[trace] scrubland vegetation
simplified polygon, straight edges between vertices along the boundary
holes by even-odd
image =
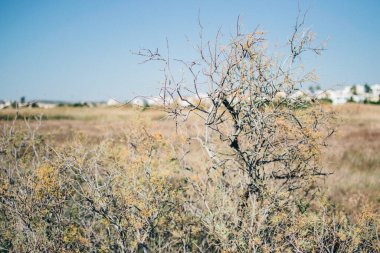
[[[1,185],[0,189],[1,205],[0,235],[2,252],[74,252],[78,251],[123,252],[234,252],[238,251],[277,252],[375,252],[379,250],[379,219],[380,169],[378,137],[380,133],[379,108],[365,105],[347,105],[336,108],[339,130],[330,140],[330,147],[320,155],[326,171],[335,173],[318,182],[319,191],[309,200],[294,206],[289,204],[288,195],[279,196],[269,191],[262,200],[251,199],[249,212],[240,215],[238,206],[241,192],[233,191],[228,184],[235,183],[232,179],[221,175],[221,171],[209,169],[207,156],[197,141],[191,141],[189,137],[197,135],[197,127],[188,125],[177,132],[175,124],[161,111],[150,109],[141,111],[129,108],[87,109],[72,109],[65,111],[61,108],[44,111],[48,114],[69,115],[72,120],[49,120],[41,122],[34,120],[1,121]],[[36,109],[24,110],[25,115],[35,115],[43,112]],[[92,117],[87,119],[75,116],[84,113]],[[15,111],[9,110],[6,114],[15,115]]]
[[[238,26],[236,34],[225,47],[201,41],[198,48],[199,59],[186,61],[162,55],[157,51],[141,50],[138,54],[149,60],[163,63],[164,81],[162,92],[163,107],[147,109],[143,111],[125,107],[111,108],[60,108],[48,110],[29,109],[17,111],[5,110],[3,118],[23,118],[31,114],[31,119],[2,121],[0,149],[0,227],[1,251],[8,252],[380,252],[379,229],[379,156],[380,146],[376,140],[380,134],[379,109],[368,105],[350,105],[339,107],[324,105],[312,99],[298,99],[293,96],[301,85],[316,80],[312,72],[303,73],[303,66],[299,59],[300,55],[308,51],[319,54],[323,49],[312,45],[313,35],[309,30],[303,30],[303,20],[299,20],[289,41],[290,54],[280,60],[267,54],[265,34],[257,30],[249,34],[241,34]],[[179,75],[173,70],[173,62],[183,67]],[[201,96],[200,91],[208,84],[207,97]],[[187,100],[188,95],[197,96],[198,100]],[[41,112],[46,115],[33,120]]]

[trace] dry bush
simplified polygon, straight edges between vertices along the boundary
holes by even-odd
[[[192,231],[192,217],[187,217],[183,209],[183,203],[186,199],[182,179],[176,175],[177,162],[175,158],[176,154],[171,145],[167,144],[159,133],[151,134],[143,130],[144,125],[131,125],[128,135],[119,135],[103,141],[99,146],[90,148],[79,141],[58,150],[44,143],[40,137],[22,129],[5,128],[2,137],[1,156],[1,228],[2,250],[25,252],[95,251],[131,252],[158,248],[165,251],[173,248],[184,247],[188,244],[187,237],[201,232]]]
[[[226,46],[219,43],[220,33],[217,34],[215,43],[205,42],[201,33],[198,48],[199,59],[186,61],[161,55],[158,51],[142,50],[138,53],[149,61],[162,61],[164,68],[164,83],[161,94],[166,111],[174,118],[178,126],[183,122],[193,121],[192,114],[202,122],[203,130],[190,138],[199,142],[204,149],[212,165],[201,175],[190,180],[193,187],[194,200],[187,204],[187,209],[201,220],[206,229],[208,250],[212,251],[245,252],[268,250],[312,251],[339,250],[346,251],[344,242],[338,246],[324,232],[312,242],[302,237],[303,233],[292,236],[280,237],[289,229],[298,226],[296,221],[306,214],[319,190],[317,180],[328,174],[321,167],[320,158],[327,139],[334,131],[331,127],[331,114],[325,111],[313,97],[295,97],[302,84],[312,82],[315,77],[313,73],[304,73],[299,57],[309,51],[319,54],[323,49],[312,45],[313,35],[311,31],[303,28],[304,20],[298,19],[288,44],[290,48],[289,54],[281,59],[270,56],[266,49],[266,41],[263,33],[257,30],[248,34],[241,34],[239,24],[235,35]],[[272,219],[277,220],[289,219],[282,228],[279,224],[271,225]],[[178,63],[183,66],[177,75],[173,68]],[[308,234],[308,226],[301,226]],[[324,221],[317,225],[325,227]],[[207,97],[201,94],[206,91]],[[195,127],[199,129],[198,121]]]
[[[313,47],[312,42],[313,34],[308,30],[303,30],[303,20],[296,23],[295,30],[289,41],[290,51],[289,55],[280,60],[269,55],[266,49],[266,40],[263,33],[257,30],[247,34],[242,34],[238,25],[236,36],[226,45],[219,45],[219,32],[214,45],[201,41],[198,47],[199,59],[187,61],[163,57],[156,51],[145,50],[138,53],[151,61],[155,60],[164,62],[165,76],[162,96],[165,108],[175,119],[187,121],[190,114],[196,114],[203,122],[204,131],[196,137],[207,152],[213,164],[213,169],[221,170],[223,174],[239,174],[241,186],[244,190],[241,197],[243,206],[251,194],[261,199],[267,188],[277,187],[279,191],[293,192],[299,190],[307,193],[314,177],[327,175],[319,168],[318,157],[327,137],[333,132],[328,125],[328,114],[309,97],[298,98],[294,96],[303,83],[314,81],[313,73],[301,73],[301,64],[298,59],[303,52],[312,51],[319,54],[322,48]],[[181,63],[187,72],[177,76],[172,70],[172,61]],[[207,97],[202,96],[200,92],[205,89],[207,84]],[[193,95],[198,99],[190,99],[185,95]]]
[[[320,163],[327,137],[331,136],[330,115],[313,99],[298,99],[293,97],[299,86],[314,76],[309,74],[301,75],[298,57],[306,50],[321,51],[311,45],[311,33],[302,30],[303,21],[297,23],[295,31],[290,40],[290,55],[281,62],[267,55],[263,33],[241,34],[239,30],[226,46],[206,44],[206,48],[199,47],[200,61],[178,61],[187,67],[193,88],[183,85],[183,78],[176,79],[171,70],[171,60],[147,50],[149,59],[163,60],[166,72],[166,80],[163,92],[164,103],[177,99],[177,103],[167,103],[165,108],[176,120],[177,130],[164,136],[151,121],[149,125],[140,118],[128,123],[125,131],[106,135],[94,143],[86,140],[86,134],[79,134],[63,145],[49,141],[27,122],[24,127],[19,124],[4,124],[0,138],[0,252],[380,252],[379,232],[380,216],[375,207],[364,206],[360,215],[349,215],[337,209],[327,199],[318,186],[318,180],[326,175]],[[206,80],[209,85],[208,98],[201,96],[199,88]],[[191,101],[184,94],[195,94],[199,98]]]
[[[287,194],[267,190],[261,200],[253,194],[243,210],[239,206],[242,189],[237,190],[238,182],[232,177],[222,176],[220,171],[212,169],[209,173],[197,174],[190,171],[181,171],[185,162],[180,160],[182,146],[186,147],[186,141],[182,138],[168,142],[154,128],[140,124],[131,124],[125,134],[119,133],[104,140],[98,145],[89,146],[87,142],[79,140],[64,146],[52,146],[34,129],[26,128],[4,127],[1,135],[0,186],[0,239],[2,252],[86,252],[90,251],[109,252],[202,252],[353,252],[360,251],[375,252],[379,250],[379,240],[378,235],[380,220],[379,214],[369,207],[363,208],[362,214],[352,217],[338,211],[322,197],[316,197],[309,208],[300,209],[291,204]]]

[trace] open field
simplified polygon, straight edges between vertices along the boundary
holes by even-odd
[[[338,204],[352,211],[364,204],[380,205],[380,107],[376,106],[356,104],[339,105],[332,108],[336,113],[337,117],[336,124],[336,132],[329,141],[329,146],[325,151],[323,162],[328,171],[333,173],[323,184],[326,188],[330,197]],[[128,127],[131,123],[143,122],[149,132],[151,127],[156,132],[160,132],[170,139],[175,131],[175,124],[166,116],[165,112],[158,109],[152,109],[140,110],[125,106],[123,107],[99,108],[69,108],[41,109],[20,109],[17,124],[25,124],[24,118],[32,126],[40,125],[38,131],[43,135],[49,136],[47,141],[64,146],[68,144],[80,136],[90,143],[97,143],[115,134],[128,132]],[[1,124],[9,124],[16,115],[16,110],[9,109],[0,111],[0,118],[4,119]],[[42,117],[41,121],[35,119]]]
[[[349,104],[334,108],[338,114],[337,131],[330,142],[330,146],[327,150],[324,159],[325,164],[334,174],[327,178],[326,185],[329,190],[329,194],[334,201],[345,207],[354,211],[360,206],[371,203],[375,205],[379,206],[380,202],[380,107],[356,104]]]
[[[317,181],[320,187],[320,197],[326,201],[311,201],[311,207],[300,202],[298,206],[300,213],[295,212],[285,197],[269,194],[266,200],[252,199],[252,206],[246,207],[253,213],[240,215],[238,204],[241,193],[228,190],[230,186],[236,183],[234,176],[222,176],[218,171],[210,172],[210,162],[203,148],[195,141],[187,138],[196,136],[201,129],[196,118],[178,126],[162,110],[151,108],[143,110],[129,107],[99,108],[72,108],[0,110],[2,140],[0,148],[1,161],[0,195],[3,202],[0,208],[0,250],[9,248],[20,252],[65,250],[66,252],[98,250],[102,252],[145,252],[149,249],[165,252],[176,252],[180,247],[185,252],[232,252],[256,249],[260,252],[276,252],[267,250],[269,246],[280,251],[300,249],[304,252],[318,251],[323,247],[329,247],[339,252],[349,252],[355,249],[368,249],[371,253],[379,249],[378,229],[379,219],[376,215],[380,207],[380,106],[349,104],[341,106],[324,108],[335,112],[336,133],[328,140],[328,147],[322,152],[321,162],[327,172],[333,172],[327,178]],[[282,203],[283,209],[278,210],[275,203]]]

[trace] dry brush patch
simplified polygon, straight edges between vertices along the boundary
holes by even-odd
[[[240,183],[234,177],[222,177],[220,171],[211,170],[207,173],[195,172],[182,168],[192,162],[181,160],[188,147],[188,140],[175,134],[169,141],[152,125],[136,122],[129,125],[125,133],[118,132],[95,145],[80,140],[65,146],[49,144],[44,135],[27,127],[6,127],[2,129],[1,142],[0,228],[1,250],[5,252],[76,252],[80,251],[121,252],[179,252],[230,252],[243,251],[272,252],[297,251],[302,252],[321,251],[348,252],[357,250],[378,251],[379,215],[368,206],[353,216],[337,210],[322,196],[317,196],[301,213],[298,207],[289,204],[289,195],[267,191],[263,201],[251,195],[243,214],[239,207],[241,192],[234,187]]]
[[[157,122],[157,113],[147,114],[130,110],[125,118],[110,114],[108,110],[89,111],[90,119],[79,113],[68,122],[76,122],[77,130],[86,121],[92,125],[85,133],[73,133],[64,144],[50,140],[39,131],[40,122],[15,122],[4,125],[1,132],[0,161],[0,225],[1,251],[10,252],[224,252],[378,252],[380,217],[376,205],[364,204],[358,212],[348,213],[335,207],[321,187],[321,181],[329,172],[323,166],[324,149],[334,129],[329,111],[312,99],[297,99],[292,96],[303,83],[315,79],[312,73],[301,74],[302,64],[297,59],[306,51],[320,53],[321,49],[312,45],[313,34],[308,30],[303,30],[303,20],[298,20],[289,42],[290,54],[282,62],[267,54],[264,34],[257,30],[249,34],[241,34],[240,29],[227,45],[199,46],[200,60],[188,62],[178,60],[188,71],[186,76],[176,77],[171,69],[173,59],[162,57],[159,53],[148,50],[141,53],[150,59],[164,62],[165,78],[163,93],[164,110],[175,120]],[[369,172],[377,168],[377,160],[371,161],[366,157],[347,159],[342,152],[342,160],[347,161],[346,171],[351,172],[362,163],[367,162]],[[198,88],[206,82],[210,84],[206,101],[202,101]],[[96,138],[89,133],[96,134],[93,124],[97,119],[108,132],[100,131]],[[193,101],[187,100],[186,93],[194,94],[200,99]],[[190,77],[192,88],[184,85],[185,77]],[[124,121],[113,128],[113,122]],[[167,99],[178,102],[168,104]],[[371,135],[364,133],[364,139]]]

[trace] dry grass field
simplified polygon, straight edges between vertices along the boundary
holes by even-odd
[[[30,175],[38,180],[36,195],[27,195],[10,209],[24,210],[26,205],[23,201],[31,197],[30,210],[41,212],[42,216],[31,217],[20,212],[21,221],[25,220],[39,221],[34,226],[49,232],[49,223],[46,219],[46,213],[70,212],[70,201],[61,199],[66,193],[74,199],[84,196],[79,209],[90,213],[74,213],[80,217],[93,217],[87,222],[70,218],[61,230],[59,221],[50,233],[63,236],[61,241],[50,244],[47,232],[31,241],[27,239],[40,233],[31,229],[14,242],[9,242],[13,232],[2,226],[0,240],[5,241],[0,246],[6,248],[20,247],[19,251],[37,251],[65,249],[69,252],[78,249],[85,251],[95,248],[105,252],[129,247],[135,251],[144,247],[174,252],[180,247],[186,247],[185,251],[198,251],[190,245],[217,252],[234,252],[238,249],[245,251],[239,234],[234,228],[229,237],[224,238],[228,227],[222,227],[229,211],[236,215],[235,211],[220,209],[221,205],[230,208],[235,205],[229,199],[216,203],[214,207],[202,207],[212,213],[216,207],[215,222],[222,222],[212,231],[207,220],[195,220],[196,215],[209,215],[194,212],[194,216],[182,216],[183,211],[180,207],[197,194],[187,186],[187,178],[198,180],[206,173],[209,163],[204,150],[195,142],[187,140],[184,136],[195,136],[200,129],[195,119],[179,127],[162,110],[151,108],[141,109],[124,106],[98,108],[70,108],[62,107],[51,109],[25,108],[18,111],[11,109],[1,110],[2,151],[5,155],[8,145],[19,147],[19,139],[40,136],[45,147],[40,148],[34,138],[29,147],[31,154],[26,151],[16,162],[16,166],[36,167],[35,172],[29,172],[18,179],[20,184],[34,185],[33,181],[23,180]],[[333,107],[327,106],[328,110],[334,111],[336,132],[328,141],[328,147],[323,151],[322,160],[325,170],[333,174],[319,181],[322,195],[327,196],[328,203],[352,217],[358,217],[366,207],[376,213],[380,207],[380,107],[354,104]],[[272,247],[285,250],[298,248],[305,252],[316,250],[321,244],[331,244],[333,251],[347,252],[354,248],[378,249],[378,227],[373,228],[368,220],[375,219],[371,213],[352,220],[359,223],[350,229],[342,217],[337,222],[334,215],[328,223],[318,210],[316,216],[309,214],[295,220],[290,224],[282,224],[290,211],[275,211],[265,231],[279,235],[281,226],[295,237],[287,237],[271,242]],[[66,179],[54,188],[54,169],[71,163],[78,167],[83,175],[82,189],[74,189],[75,195],[66,189],[66,184],[76,179]],[[128,203],[133,200],[139,212],[129,210],[127,205],[118,202],[112,210],[120,220],[116,224],[113,217],[94,204],[95,199],[101,203],[111,198],[107,205],[112,205],[112,196],[121,200],[117,189],[124,189]],[[113,194],[91,185],[91,169],[111,168],[111,172],[101,170],[100,176],[106,178],[107,173],[112,173]],[[0,188],[3,198],[11,203],[23,192],[21,187],[14,191],[4,180]],[[258,252],[276,252],[266,250],[269,244],[261,241],[262,229],[259,236],[248,244],[257,245]],[[0,220],[0,224],[15,224],[13,229],[18,231],[20,223],[8,214]],[[318,222],[331,227],[331,235],[320,235],[322,239],[318,239]],[[137,169],[148,162],[152,169],[147,178]],[[152,218],[160,215],[165,219],[157,218],[157,234],[150,235]],[[107,233],[99,235],[98,241],[90,242],[100,227],[105,225]],[[147,238],[166,238],[171,244],[160,244],[160,240]],[[121,175],[123,180],[119,181],[118,173],[127,168],[130,172]],[[175,203],[175,209],[167,209],[163,203]],[[131,230],[121,230],[126,219]],[[309,231],[315,223],[314,231],[298,234],[294,231]],[[14,162],[3,159],[2,163],[5,167]],[[21,137],[17,137],[21,129],[29,133]],[[154,176],[153,168],[158,168],[160,176]],[[217,191],[210,196],[219,202]],[[125,242],[131,235],[137,241]],[[39,248],[27,248],[31,245],[44,245]],[[203,238],[218,244],[205,243]],[[133,183],[125,186],[125,180]],[[95,189],[87,193],[85,186],[89,189]],[[207,229],[212,236],[204,234]],[[131,216],[139,221],[130,221]],[[119,246],[114,246],[113,241],[117,241]],[[316,239],[316,244],[308,242]],[[169,214],[170,222],[165,220]],[[178,159],[187,155],[185,160]],[[140,217],[149,217],[147,221]],[[123,210],[128,210],[123,217]],[[100,181],[94,177],[96,184]],[[361,218],[366,222],[360,223]],[[185,230],[186,226],[192,231]],[[155,213],[151,210],[160,210]]]
[[[330,141],[330,146],[326,151],[324,158],[324,163],[334,174],[327,178],[326,185],[333,200],[348,209],[355,211],[359,207],[367,204],[380,205],[380,107],[367,105],[355,104],[349,104],[336,107],[334,107],[338,117],[336,133]]]
[[[323,185],[331,199],[340,206],[353,212],[361,206],[367,204],[380,206],[380,107],[376,106],[357,104],[348,104],[331,108],[336,114],[336,131],[329,141],[329,145],[323,156],[323,162],[326,169],[334,174],[327,177]],[[19,120],[14,124],[30,124],[32,128],[38,126],[38,131],[42,134],[48,136],[48,141],[56,145],[68,145],[78,138],[82,138],[90,144],[98,143],[118,133],[128,133],[131,123],[144,123],[148,132],[159,132],[167,138],[173,138],[176,132],[176,127],[173,121],[167,118],[166,113],[158,109],[149,109],[143,110],[124,106],[119,107],[97,108],[73,108],[67,107],[51,109],[26,108],[19,110]],[[0,116],[2,124],[10,124],[17,113],[14,109],[0,110]],[[201,153],[198,149],[199,155],[194,155],[197,162]],[[35,120],[41,118],[43,120]]]

